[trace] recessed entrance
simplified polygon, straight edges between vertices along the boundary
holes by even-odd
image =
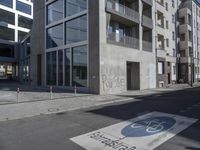
[[[140,64],[137,62],[127,62],[127,90],[140,90]]]

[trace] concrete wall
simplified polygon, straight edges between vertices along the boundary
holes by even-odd
[[[32,81],[31,84],[33,85],[37,85],[38,77],[37,72],[38,74],[37,61],[37,57],[38,55],[42,55],[42,64],[41,68],[42,72],[42,85],[46,84],[45,83],[45,73],[44,69],[45,63],[45,0],[34,0],[34,17],[33,26],[31,34],[31,57],[30,61],[31,73],[31,77],[30,77]]]
[[[100,92],[99,85],[99,0],[89,0],[89,37],[89,91],[93,93],[98,93]]]
[[[155,41],[153,39],[153,53],[142,51],[142,37],[140,33],[140,50],[138,50],[130,48],[108,44],[106,40],[106,22],[105,1],[103,0],[99,2],[100,6],[99,8],[100,14],[100,69],[100,93],[103,94],[107,94],[118,93],[127,91],[127,62],[136,62],[140,63],[140,89],[156,88],[156,67],[155,50],[155,44],[154,46]],[[140,32],[142,32],[142,28],[140,23]],[[141,9],[140,7],[140,11],[142,11]],[[154,34],[153,32],[153,36],[155,36]],[[154,19],[154,14],[153,17]]]

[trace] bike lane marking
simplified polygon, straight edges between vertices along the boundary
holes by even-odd
[[[152,150],[165,142],[173,137],[193,124],[198,121],[197,119],[180,116],[172,114],[168,114],[159,112],[153,112],[129,120],[97,130],[86,134],[75,137],[70,139],[77,144],[88,150],[145,150]]]

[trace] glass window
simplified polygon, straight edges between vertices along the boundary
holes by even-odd
[[[0,4],[1,4],[8,7],[12,8],[13,6],[13,0],[0,0]]]
[[[81,47],[77,47],[73,48],[72,53],[72,57],[73,59],[72,64],[73,72],[72,70],[73,80],[73,86],[87,87],[87,46],[79,46]]]
[[[80,12],[87,9],[87,0],[66,0],[66,16],[70,16]]]
[[[19,15],[18,18],[18,26],[29,29],[31,29],[32,25],[32,21],[33,23],[32,19]]]
[[[47,22],[48,24],[53,22],[56,21],[61,20],[64,16],[64,1],[62,0],[58,0],[52,3],[47,6],[47,15],[48,13],[47,18]]]
[[[15,31],[12,29],[6,27],[0,26],[0,39],[7,40],[8,40],[14,41],[15,39],[14,40],[15,35],[14,37],[15,34]]]
[[[16,8],[17,10],[27,14],[31,15],[31,6],[22,2],[18,1],[16,1]]]
[[[46,54],[46,69],[47,75],[46,73],[47,78],[46,76],[47,81],[47,85],[56,85],[56,80],[57,76],[56,71],[57,70],[56,63],[56,51],[52,52],[50,52]]]
[[[6,23],[14,25],[15,23],[15,14],[4,10],[0,9],[0,22],[6,22]]]
[[[63,51],[61,50],[59,51],[58,52],[58,84],[59,86],[63,86]]]
[[[70,49],[66,49],[65,52],[65,86],[70,86],[70,71],[71,57]]]
[[[47,48],[51,48],[56,47],[62,45],[63,45],[63,25],[61,24],[59,25],[58,25],[48,29],[47,32]]]
[[[1,44],[0,45],[0,57],[14,57],[14,46],[13,45]]]
[[[28,33],[20,31],[18,31],[18,41],[22,41],[24,38]]]
[[[87,40],[87,17],[85,16],[81,16],[83,17],[77,18],[66,23],[66,44],[72,43],[74,42],[78,42]]]

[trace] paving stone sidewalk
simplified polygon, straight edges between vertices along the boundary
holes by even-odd
[[[187,85],[181,85],[177,86],[173,86],[168,88],[158,89],[147,90],[137,91],[132,91],[124,93],[117,95],[92,95],[76,96],[51,100],[37,101],[32,101],[16,103],[0,105],[0,121],[2,121],[18,119],[40,115],[50,114],[55,113],[60,113],[62,112],[75,110],[97,106],[101,106],[110,104],[115,103],[124,102],[128,102],[141,101],[136,97],[142,96],[156,94],[178,90],[186,89],[187,88],[191,88]],[[198,85],[194,85],[196,86],[200,86],[199,83]]]

